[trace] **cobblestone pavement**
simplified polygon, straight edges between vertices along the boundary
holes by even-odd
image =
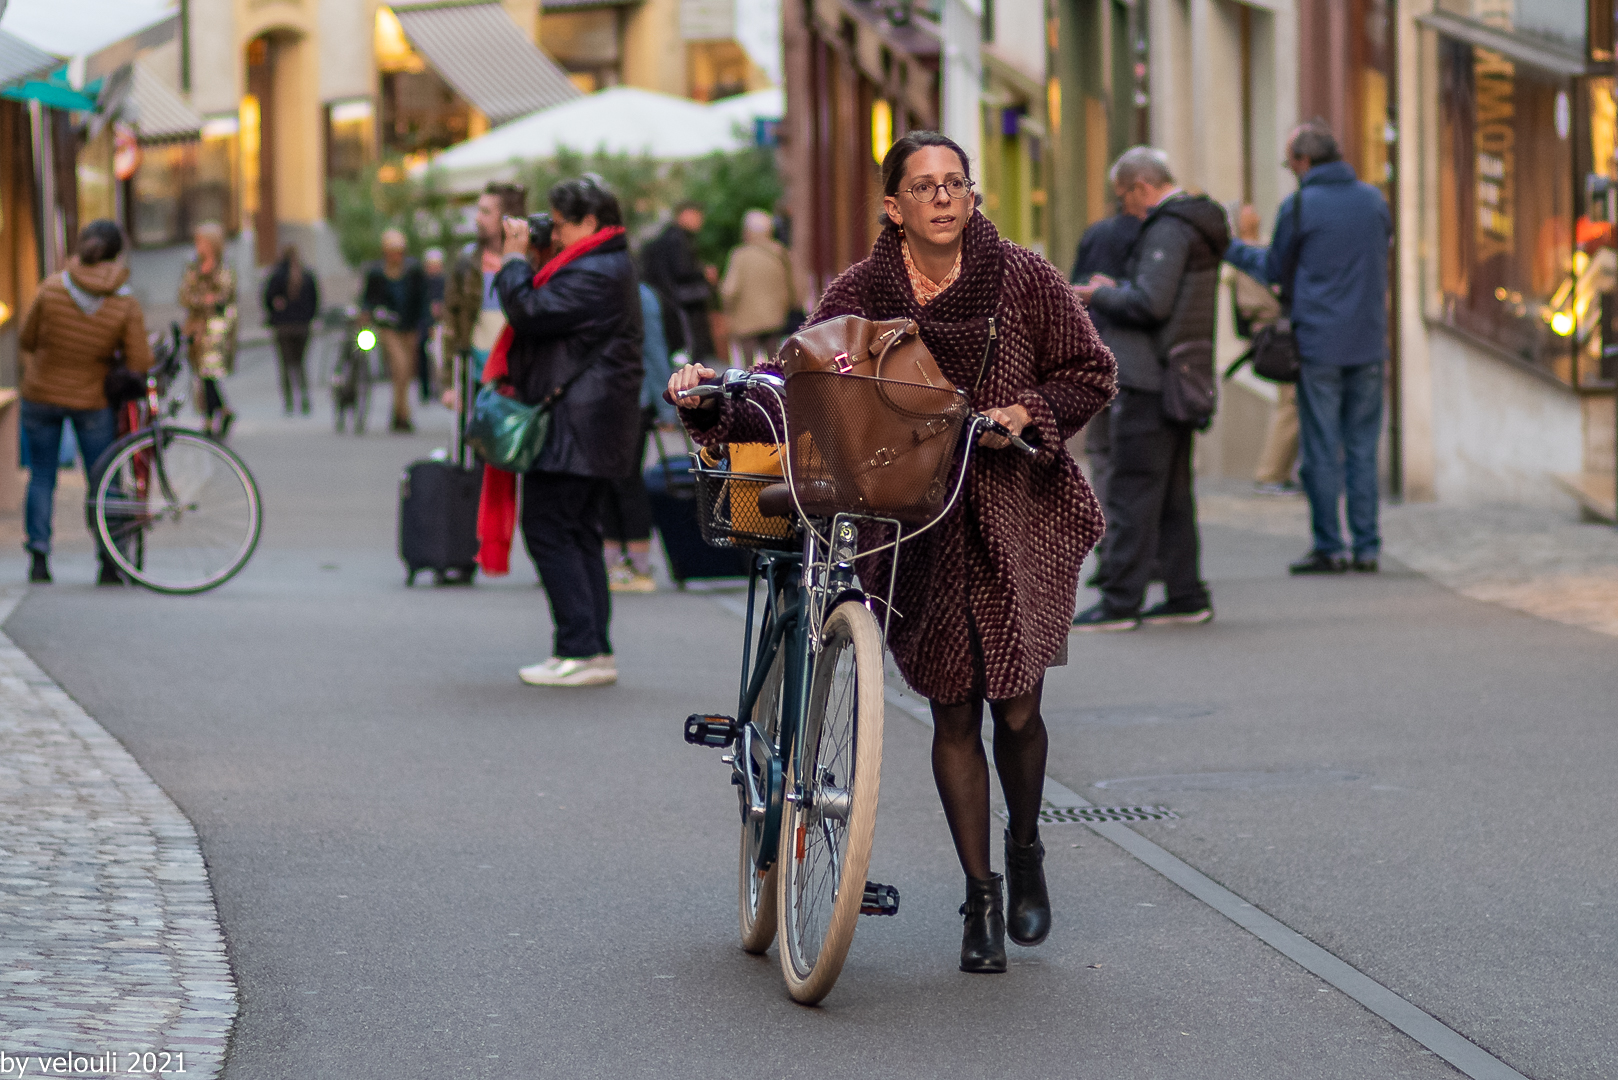
[[[1430,504],[1384,505],[1382,519],[1385,555],[1468,597],[1618,637],[1618,528],[1580,521],[1570,501],[1567,512],[1508,506],[1453,507]],[[1249,486],[1216,480],[1199,486],[1199,517],[1207,523],[1299,538],[1299,557],[1309,550],[1308,503],[1301,497],[1269,497],[1253,494]]]
[[[179,1075],[198,1080],[219,1076],[236,1005],[236,992],[197,838],[189,821],[121,746],[8,638],[0,633],[0,1077],[52,1074],[97,1077]],[[22,593],[0,591],[0,625]]]

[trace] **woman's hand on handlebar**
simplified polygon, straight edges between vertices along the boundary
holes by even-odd
[[[1032,421],[1030,414],[1021,404],[1003,408],[997,408],[986,410],[983,415],[1006,429],[1013,436],[1018,436]],[[999,449],[1012,445],[1007,437],[987,430],[979,437],[979,445],[989,449]]]
[[[669,395],[677,406],[683,409],[696,409],[708,407],[712,404],[712,399],[695,395],[684,395],[684,392],[703,384],[705,380],[711,379],[717,374],[714,370],[702,364],[690,364],[677,369],[672,373],[668,385]]]

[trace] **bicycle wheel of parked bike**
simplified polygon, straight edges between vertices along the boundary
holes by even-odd
[[[232,451],[194,432],[174,429],[147,430],[133,433],[111,446],[100,462],[100,479],[90,499],[95,529],[121,571],[137,583],[158,592],[178,594],[197,593],[220,585],[242,569],[256,547],[261,527],[260,493],[243,462]]]
[[[777,881],[780,859],[776,858],[767,869],[759,869],[760,855],[767,839],[779,833],[779,821],[752,818],[747,812],[746,788],[738,788],[742,809],[738,899],[741,936],[744,950],[756,954],[763,954],[775,938],[777,927]],[[756,746],[751,761],[740,763],[751,771],[758,789],[768,797],[769,787],[779,770],[774,748],[778,740],[786,648],[777,651],[754,708],[753,719],[766,744]],[[738,742],[735,748],[740,755],[743,746]]]
[[[788,766],[788,802],[782,818],[778,926],[783,973],[793,999],[811,1005],[829,993],[840,973],[858,921],[874,835],[882,750],[884,694],[881,638],[873,615],[863,604],[850,600],[836,607],[823,626],[823,648],[816,658],[803,734]]]

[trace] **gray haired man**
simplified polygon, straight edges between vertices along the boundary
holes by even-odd
[[[1100,573],[1101,601],[1074,617],[1075,630],[1130,630],[1149,623],[1205,623],[1213,617],[1211,598],[1200,573],[1200,551],[1192,483],[1193,426],[1169,418],[1163,411],[1164,372],[1170,350],[1184,343],[1213,339],[1219,266],[1230,237],[1224,208],[1206,196],[1186,194],[1176,182],[1163,152],[1140,145],[1125,152],[1112,167],[1110,178],[1124,212],[1143,219],[1142,231],[1130,251],[1121,282],[1098,275],[1074,291],[1113,325],[1108,341],[1118,361],[1119,392],[1111,406],[1112,469],[1105,507],[1108,529]],[[1166,600],[1143,612],[1142,607],[1155,566],[1165,584]]]

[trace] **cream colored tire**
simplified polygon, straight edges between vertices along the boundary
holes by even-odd
[[[777,913],[781,963],[789,992],[798,1003],[816,1004],[833,988],[846,958],[858,922],[874,836],[880,779],[884,710],[884,674],[880,633],[873,615],[861,602],[845,601],[824,621],[822,650],[816,658],[802,740],[793,749],[786,773],[787,794],[800,796],[784,805],[777,873],[780,894]]]

